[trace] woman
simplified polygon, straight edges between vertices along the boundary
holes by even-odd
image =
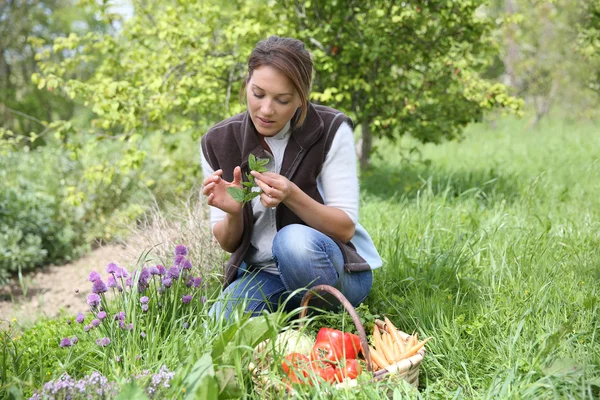
[[[300,289],[320,284],[335,286],[356,306],[365,299],[372,285],[372,269],[381,266],[381,260],[369,236],[357,222],[359,195],[351,120],[338,110],[309,103],[313,69],[312,59],[302,42],[295,39],[272,36],[256,45],[248,60],[248,74],[242,91],[247,99],[247,111],[218,123],[202,137],[203,194],[207,196],[213,233],[222,248],[232,254],[225,269],[225,290],[210,312],[228,318],[233,306],[244,301],[247,312],[258,314],[265,308],[274,310],[283,302],[288,310],[299,305]],[[232,198],[226,189],[230,187],[241,187],[242,178],[251,173],[262,193],[243,206]],[[249,154],[269,160],[264,173],[248,170]],[[335,304],[325,304],[321,307],[334,308]]]

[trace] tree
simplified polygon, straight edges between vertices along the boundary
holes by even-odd
[[[350,113],[361,127],[362,139],[360,158],[361,168],[368,168],[374,135],[396,137],[409,134],[424,142],[437,142],[458,137],[466,124],[482,119],[483,111],[494,107],[518,110],[521,102],[508,95],[505,85],[482,80],[478,75],[486,67],[495,51],[490,39],[492,25],[489,20],[479,17],[477,10],[482,1],[460,0],[444,2],[432,1],[336,0],[318,1],[282,0],[283,9],[288,11],[288,18],[297,24],[296,33],[311,49],[315,59],[316,77],[314,99],[342,109]]]
[[[237,95],[246,72],[245,65],[247,58],[256,42],[269,34],[285,33],[285,21],[270,12],[271,2],[255,0],[229,2],[225,5],[216,0],[190,1],[136,1],[134,15],[124,26],[122,32],[115,36],[92,32],[82,35],[74,34],[54,41],[53,52],[71,52],[72,56],[59,63],[52,61],[50,52],[44,53],[40,64],[42,73],[37,80],[40,86],[51,84],[60,88],[71,97],[81,99],[91,108],[95,115],[92,126],[94,135],[116,135],[135,142],[149,132],[162,131],[166,133],[191,132],[198,136],[211,125],[223,118],[241,110]],[[92,61],[100,65],[89,79],[69,79],[66,73],[72,66]]]
[[[585,102],[580,93],[587,72],[580,57],[572,57],[575,52],[574,46],[577,36],[577,26],[584,16],[584,0],[491,0],[485,11],[490,17],[500,21],[498,32],[498,41],[502,42],[501,55],[504,65],[505,82],[513,89],[514,93],[526,99],[536,113],[532,123],[534,127],[550,111],[552,106],[559,100],[563,106],[572,103],[579,107]]]
[[[54,93],[52,87],[47,90],[40,90],[31,81],[31,76],[38,71],[36,63],[37,47],[41,41],[50,41],[61,35],[66,35],[70,32],[81,32],[85,30],[107,31],[107,25],[102,21],[95,19],[96,5],[75,7],[74,0],[44,0],[26,1],[14,0],[0,3],[0,119],[3,123],[0,127],[0,138],[3,134],[9,137],[28,137],[34,132],[43,132],[49,122],[56,118],[69,119],[73,116],[75,105],[72,101]],[[73,71],[81,77],[90,66]],[[54,60],[59,60],[64,56],[56,52]]]
[[[579,27],[580,30],[578,40],[579,50],[583,57],[585,62],[590,66],[592,72],[588,75],[587,84],[590,89],[600,96],[600,0],[591,0],[585,9],[585,17]]]

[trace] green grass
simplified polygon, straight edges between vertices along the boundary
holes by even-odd
[[[483,124],[470,127],[464,141],[424,146],[421,156],[425,162],[407,164],[394,146],[380,146],[380,155],[374,162],[374,171],[363,178],[364,205],[361,211],[361,221],[372,234],[387,263],[376,275],[374,289],[367,302],[373,314],[386,313],[407,331],[417,330],[423,335],[435,337],[423,364],[422,393],[427,397],[538,398],[590,398],[598,395],[600,366],[599,312],[600,276],[600,127],[591,123],[574,125],[548,120],[537,130],[526,130],[524,121],[504,120],[496,131]],[[576,370],[567,374],[568,367]]]
[[[436,338],[427,345],[427,354],[421,366],[419,391],[393,380],[377,383],[361,382],[360,389],[335,390],[327,387],[306,388],[300,395],[305,398],[445,398],[534,399],[597,398],[600,394],[600,301],[600,134],[600,125],[547,120],[536,130],[526,130],[526,121],[504,119],[495,130],[485,124],[471,125],[463,141],[423,146],[418,158],[413,152],[411,162],[401,155],[400,147],[385,141],[378,142],[379,152],[373,161],[374,169],[362,177],[361,222],[371,234],[386,263],[376,272],[373,290],[359,312],[369,331],[374,316],[387,315],[402,330]],[[101,360],[102,352],[83,336],[73,360],[66,360],[56,341],[74,327],[67,327],[64,318],[35,325],[0,350],[1,381],[11,381],[5,373],[21,368],[15,385],[27,394],[66,371],[79,378],[90,373],[95,364],[103,364],[102,373],[123,385],[126,378],[147,368],[155,373],[162,364],[177,372],[166,398],[180,398],[199,382],[200,371],[211,355],[217,375],[235,374],[234,389],[243,393],[256,393],[246,368],[255,339],[243,318],[229,328],[211,323],[203,312],[193,316],[193,329],[170,334],[159,351],[148,352],[138,359],[130,355],[127,368],[111,367]],[[152,236],[153,243],[204,243],[195,247],[210,248],[198,236],[205,225],[204,219],[193,217],[198,204],[190,203],[175,238],[166,221]],[[327,314],[308,323],[309,332],[321,326],[349,326],[348,316]],[[280,398],[282,393],[259,389],[257,398]],[[259,322],[254,328],[274,335],[274,330]],[[217,349],[229,340],[233,343],[221,356]],[[29,362],[28,369],[10,366],[20,360]],[[402,148],[411,148],[415,143],[408,139],[401,143]],[[191,259],[195,266],[204,266],[203,258]],[[274,318],[280,323],[287,323],[284,316]]]

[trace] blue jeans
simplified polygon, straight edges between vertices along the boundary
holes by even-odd
[[[293,224],[282,228],[276,235],[273,242],[273,256],[277,263],[279,275],[253,269],[243,264],[238,271],[237,279],[225,289],[210,310],[210,315],[217,316],[223,313],[227,320],[234,307],[245,302],[245,311],[257,316],[264,309],[275,311],[282,305],[287,311],[297,308],[306,289],[319,284],[327,284],[340,290],[353,306],[357,306],[367,297],[372,285],[372,270],[350,273],[343,269],[344,262],[342,252],[334,241],[323,233],[305,225]],[[325,296],[321,299],[314,296],[309,305],[333,311],[339,307],[339,303],[331,297]]]

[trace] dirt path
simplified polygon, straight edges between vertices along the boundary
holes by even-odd
[[[71,263],[65,265],[48,267],[27,277],[27,296],[23,296],[21,289],[17,283],[9,287],[0,287],[0,320],[9,321],[16,318],[21,326],[29,326],[42,317],[55,317],[63,310],[72,315],[87,311],[86,298],[91,292],[91,285],[87,278],[91,270],[95,270],[105,276],[105,267],[110,262],[115,262],[119,265],[129,265],[134,263],[136,258],[131,249],[116,245],[108,245],[94,250],[87,255]],[[79,293],[75,293],[75,289],[79,289]]]

